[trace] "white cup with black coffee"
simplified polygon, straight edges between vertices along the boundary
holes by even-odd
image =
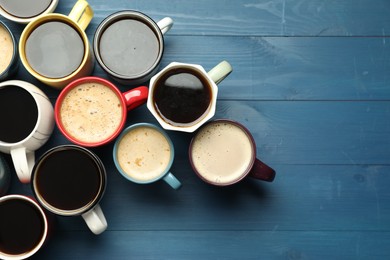
[[[17,80],[11,80],[0,83],[0,152],[11,154],[13,163],[17,174],[21,182],[26,183],[30,181],[31,172],[35,159],[35,151],[47,142],[52,133],[54,126],[54,109],[48,97],[39,88],[28,82]]]
[[[214,116],[216,107],[218,89],[217,85],[229,75],[232,71],[232,66],[226,61],[222,61],[207,73],[201,65],[175,62],[172,62],[156,75],[151,78],[149,86],[149,94],[147,104],[148,109],[164,129],[186,132],[193,132]]]

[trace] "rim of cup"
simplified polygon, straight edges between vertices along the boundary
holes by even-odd
[[[46,214],[37,202],[28,196],[16,194],[10,194],[2,197],[0,197],[0,202],[3,201],[11,199],[19,199],[27,201],[32,204],[33,204],[35,208],[39,211],[44,221],[44,229],[42,237],[38,244],[30,251],[25,253],[16,255],[12,255],[1,253],[0,252],[0,257],[4,257],[4,259],[24,259],[30,257],[36,253],[43,245],[45,242],[48,235],[48,220]]]
[[[91,151],[86,148],[77,145],[67,144],[54,147],[48,150],[39,158],[34,166],[32,171],[31,182],[32,189],[34,195],[42,206],[49,211],[55,214],[63,216],[77,216],[87,212],[95,206],[98,205],[103,196],[104,195],[107,183],[106,176],[106,171],[103,163],[99,157]],[[93,200],[86,205],[78,209],[66,210],[60,209],[51,205],[47,202],[42,197],[35,189],[36,181],[36,172],[40,165],[42,161],[46,159],[51,154],[63,150],[67,150],[70,149],[75,149],[80,151],[91,157],[96,164],[99,171],[103,177],[101,179],[101,184],[98,192]]]
[[[18,53],[18,44],[16,39],[9,27],[2,21],[0,19],[0,26],[4,28],[9,34],[12,40],[13,44],[13,54],[10,62],[6,68],[5,68],[3,72],[0,72],[0,78],[2,78],[4,74],[9,73],[7,72],[11,69],[9,68],[14,64],[16,57],[17,59]]]
[[[8,12],[3,8],[2,8],[0,4],[0,15],[4,17],[9,20],[19,23],[24,24],[26,24],[37,18],[49,13],[53,12],[56,8],[58,4],[59,0],[51,0],[51,2],[47,8],[36,16],[28,17],[19,17],[12,14]]]
[[[19,80],[10,80],[6,81],[0,82],[0,89],[5,86],[10,86],[17,87],[21,88],[29,93],[33,98],[37,106],[37,113],[38,111],[36,123],[30,134],[23,139],[19,141],[14,143],[10,143],[4,142],[0,140],[1,145],[7,147],[14,147],[19,144],[21,144],[25,142],[31,138],[35,133],[38,127],[38,122],[40,122],[41,121],[42,113],[41,107],[38,105],[36,99],[33,94],[33,91],[30,89],[31,87],[39,90],[40,91],[36,86],[28,82]],[[37,92],[35,92],[36,94],[41,95],[41,93]],[[22,85],[27,85],[27,87],[26,88]]]
[[[84,30],[74,21],[66,15],[57,13],[48,13],[34,20],[27,24],[22,33],[20,37],[19,44],[20,59],[25,68],[30,74],[39,79],[43,78],[51,84],[56,84],[59,82],[67,82],[84,69],[83,66],[89,59],[89,41],[87,36]],[[58,21],[64,23],[66,23],[76,31],[79,35],[83,42],[84,50],[83,58],[80,64],[77,69],[68,75],[64,77],[56,78],[51,78],[40,74],[32,68],[28,61],[26,56],[25,45],[31,33],[41,25],[49,22],[53,22]]]
[[[213,124],[224,123],[231,124],[241,129],[245,133],[249,140],[251,144],[252,155],[251,160],[246,170],[241,174],[239,178],[236,179],[229,182],[221,183],[217,182],[213,182],[207,179],[201,174],[199,172],[196,168],[192,156],[192,150],[195,140],[199,133],[202,128],[200,128],[198,132],[192,137],[189,147],[188,151],[190,164],[191,164],[192,168],[198,177],[207,183],[218,186],[228,186],[237,183],[245,178],[249,174],[253,167],[257,156],[256,144],[252,134],[250,132],[245,126],[238,122],[230,119],[217,119],[209,122],[201,127],[206,127]]]
[[[191,133],[195,131],[204,124],[208,121],[215,115],[217,98],[218,94],[218,87],[216,83],[211,79],[205,69],[201,65],[188,63],[172,62],[164,68],[150,79],[149,90],[149,97],[147,101],[147,107],[148,109],[163,128],[167,130],[171,130]],[[173,70],[179,68],[188,68],[194,70],[203,75],[209,84],[211,88],[211,98],[209,106],[207,110],[204,115],[195,121],[187,125],[177,126],[170,124],[163,119],[157,111],[154,104],[153,98],[153,94],[155,86],[154,83],[164,74],[168,71]]]
[[[112,83],[105,79],[93,76],[87,76],[89,77],[84,77],[77,79],[73,81],[64,88],[60,93],[56,101],[54,109],[55,119],[56,123],[60,130],[63,135],[69,140],[78,145],[88,147],[94,147],[103,145],[108,143],[114,140],[121,132],[126,122],[127,115],[127,111],[126,102],[122,92]],[[78,140],[70,135],[64,128],[61,121],[59,117],[60,112],[60,108],[63,100],[66,96],[69,91],[77,87],[82,84],[87,83],[92,83],[94,82],[98,83],[110,88],[117,96],[121,100],[122,108],[122,120],[120,124],[114,133],[108,138],[102,141],[96,142],[85,142]]]
[[[114,163],[120,174],[126,179],[135,183],[142,184],[148,184],[159,180],[163,178],[169,171],[172,165],[174,160],[175,154],[173,143],[172,141],[166,132],[161,128],[153,124],[149,123],[136,123],[124,129],[117,139],[114,145],[113,154]],[[119,144],[124,136],[131,131],[135,129],[142,127],[147,127],[156,130],[164,136],[168,143],[170,147],[171,154],[169,162],[165,170],[158,176],[152,179],[143,181],[131,177],[123,170],[118,161],[117,156],[118,148]]]
[[[163,55],[164,45],[164,38],[162,33],[156,22],[152,18],[145,14],[139,11],[133,10],[122,10],[113,13],[106,17],[98,26],[95,32],[93,40],[93,49],[96,60],[103,69],[103,70],[112,75],[112,76],[121,80],[133,80],[135,81],[143,78],[154,71],[157,66],[159,65]],[[99,53],[99,45],[101,37],[109,26],[120,20],[128,18],[128,17],[135,18],[143,23],[147,22],[148,27],[153,26],[152,29],[158,39],[159,43],[159,53],[157,58],[153,65],[149,69],[138,75],[129,76],[120,74],[114,71],[105,65]]]

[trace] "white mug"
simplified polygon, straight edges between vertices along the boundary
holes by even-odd
[[[54,126],[54,110],[49,98],[39,88],[28,82],[16,80],[11,80],[0,83],[0,122],[1,126],[0,135],[0,152],[11,154],[12,160],[19,179],[22,183],[30,183],[31,171],[35,161],[35,151],[47,142],[52,133]],[[26,103],[32,104],[32,109],[27,107]],[[22,133],[21,126],[25,127]],[[19,128],[20,132],[16,133]],[[34,113],[33,117],[31,113]],[[27,128],[27,122],[29,125]]]
[[[32,21],[32,20],[45,14],[54,12],[58,4],[59,0],[4,0],[0,0],[0,15],[12,21],[23,24],[26,24]]]
[[[172,62],[157,74],[151,78],[149,86],[149,94],[147,104],[149,110],[164,129],[186,132],[193,132],[214,116],[216,107],[218,89],[217,84],[227,77],[232,71],[231,65],[226,61],[222,61],[207,73],[201,65],[184,63]]]

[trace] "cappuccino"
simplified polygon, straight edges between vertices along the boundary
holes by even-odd
[[[13,55],[14,51],[14,47],[12,38],[8,30],[5,28],[0,24],[0,74],[1,74],[7,69],[11,62]]]
[[[235,182],[243,176],[252,165],[254,156],[253,157],[254,149],[253,144],[250,138],[244,130],[232,123],[226,122],[213,122],[200,129],[192,142],[190,154],[193,165],[197,172],[206,180],[212,183],[218,183],[223,184]]]
[[[62,100],[59,111],[60,122],[67,133],[75,139],[81,142],[88,143],[95,143],[104,141],[114,135],[121,125],[124,111],[121,100],[112,89],[102,84],[92,82],[81,84],[71,89]]]
[[[159,131],[153,128],[145,126],[137,127],[131,130],[123,136],[118,145],[116,157],[122,171],[132,179],[142,182],[152,180],[164,174],[170,162],[172,154],[170,145],[165,136]]]

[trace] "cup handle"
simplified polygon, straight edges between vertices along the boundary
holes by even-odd
[[[226,78],[232,71],[233,70],[231,65],[226,61],[223,61],[209,71],[208,74],[215,83],[218,84]]]
[[[20,147],[11,150],[11,155],[15,170],[19,179],[22,183],[29,183],[31,178],[31,171],[33,167],[35,160],[35,156],[34,152],[27,152],[26,148],[24,147]]]
[[[83,218],[90,230],[96,235],[98,235],[105,231],[108,225],[105,217],[101,208],[99,204],[97,204],[94,208],[83,214],[82,215]]]
[[[82,29],[83,30],[85,30],[88,26],[93,17],[94,13],[87,1],[83,0],[78,0],[72,9],[68,17],[79,25]]]
[[[249,174],[249,176],[260,180],[271,182],[274,180],[275,176],[275,170],[274,170],[270,167],[258,159],[256,159],[252,168]]]
[[[163,179],[164,181],[174,189],[177,190],[182,186],[181,182],[171,173],[169,172]]]
[[[123,93],[124,98],[125,98],[127,109],[129,111],[145,103],[146,103],[148,96],[149,89],[145,86],[141,86],[136,88],[135,88]]]
[[[162,33],[163,34],[167,33],[172,27],[174,22],[173,21],[170,17],[166,17],[157,22],[157,24],[160,29]]]

